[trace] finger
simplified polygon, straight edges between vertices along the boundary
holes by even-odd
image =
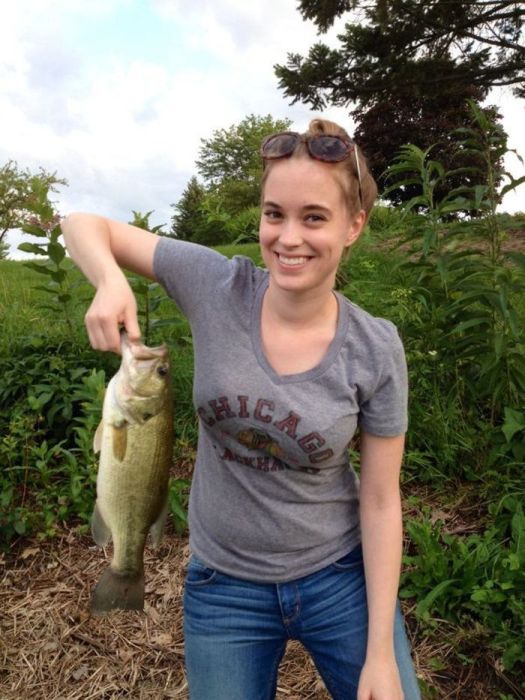
[[[90,344],[92,348],[98,350],[102,350],[104,342],[104,337],[99,325],[93,315],[89,309],[85,316],[84,320]]]
[[[116,318],[106,317],[101,324],[101,328],[103,336],[103,343],[104,347],[101,349],[121,355],[121,340],[119,324],[117,322]]]
[[[137,318],[136,309],[127,307],[125,311],[124,318],[124,325],[130,342],[133,343],[140,341],[141,337],[141,333]]]
[[[87,313],[85,319],[86,326],[91,345],[94,349],[102,351],[111,351],[120,354],[120,336],[118,326],[116,319],[109,314],[102,315],[95,310],[90,308]]]

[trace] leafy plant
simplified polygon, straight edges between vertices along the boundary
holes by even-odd
[[[167,327],[181,326],[186,324],[180,316],[162,317],[158,315],[161,305],[166,299],[166,295],[162,288],[158,283],[149,281],[141,277],[133,276],[128,278],[131,286],[137,298],[138,304],[138,315],[145,345],[152,343],[152,336],[156,330]]]
[[[28,534],[52,535],[57,525],[71,518],[87,519],[91,511],[94,489],[85,487],[93,484],[96,468],[91,451],[91,444],[97,421],[94,408],[86,413],[86,402],[103,383],[104,372],[100,369],[94,379],[89,369],[104,364],[110,369],[112,358],[104,358],[90,350],[63,342],[54,347],[39,337],[30,338],[18,345],[13,345],[11,355],[0,357],[0,461],[5,466],[0,473],[0,542],[5,544],[18,535]]]
[[[25,222],[28,212],[33,213],[34,202],[41,199],[42,191],[51,192],[56,191],[56,185],[68,185],[65,180],[57,178],[56,173],[48,173],[41,167],[38,173],[32,173],[26,169],[22,170],[15,161],[10,160],[0,168],[0,259],[5,256],[9,248],[6,243],[6,235],[10,230],[22,227]]]
[[[501,429],[505,437],[507,444],[515,459],[521,461],[525,461],[525,411],[519,411],[505,406],[504,411],[504,421]]]
[[[401,597],[415,597],[418,601],[415,613],[428,623],[441,619],[465,625],[472,621],[482,623],[492,646],[500,652],[504,666],[510,669],[525,656],[525,605],[522,600],[525,590],[525,518],[521,502],[511,495],[499,502],[491,505],[492,524],[480,534],[461,536],[447,534],[441,521],[432,523],[430,509],[423,509],[423,519],[410,519],[405,525],[415,551],[404,556],[406,567],[402,576]]]
[[[490,126],[483,113],[472,104],[473,127],[461,129],[458,149],[483,162],[484,169],[490,171],[487,185],[477,185],[470,191],[463,187],[436,201],[434,191],[451,177],[441,164],[429,158],[430,150],[422,151],[413,145],[405,146],[389,171],[392,176],[404,175],[403,185],[419,183],[421,194],[408,201],[404,209],[409,214],[416,206],[425,208],[426,216],[411,221],[411,229],[404,242],[410,246],[410,259],[401,264],[413,283],[413,290],[420,304],[419,331],[431,345],[428,350],[434,350],[454,368],[454,375],[463,377],[458,386],[458,401],[462,403],[464,391],[469,391],[471,399],[486,400],[481,410],[487,410],[493,426],[500,422],[504,406],[515,407],[525,388],[525,341],[518,304],[525,291],[524,260],[503,255],[495,207],[502,194],[516,187],[524,179],[512,180],[500,190],[498,184],[508,176],[500,167],[506,147],[505,136],[497,128],[487,133]],[[491,252],[488,258],[479,247],[470,247],[464,238],[474,231]],[[474,219],[450,223],[449,216],[461,213],[468,214],[474,211],[481,216]],[[413,337],[413,328],[406,328]]]
[[[34,184],[34,195],[27,207],[32,213],[26,220],[22,228],[25,233],[43,239],[40,243],[32,243],[24,242],[17,246],[19,250],[47,258],[42,262],[29,261],[24,264],[28,267],[41,275],[46,279],[46,284],[35,287],[48,295],[49,303],[40,306],[60,315],[66,323],[71,337],[74,335],[73,311],[74,298],[73,293],[75,288],[79,286],[79,282],[73,283],[66,262],[66,251],[61,242],[60,216],[54,210],[48,199],[49,184],[39,181]]]
[[[182,535],[187,530],[188,522],[187,508],[189,499],[190,480],[177,478],[179,479],[171,479],[169,485],[169,505],[173,518],[174,526],[177,534]]]

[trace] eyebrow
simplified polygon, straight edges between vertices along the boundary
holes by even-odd
[[[305,211],[313,211],[313,210],[317,211],[321,210],[326,212],[330,212],[331,210],[330,208],[321,204],[308,204],[301,208]],[[264,201],[262,206],[268,206],[280,209],[283,207],[279,204],[271,201]]]

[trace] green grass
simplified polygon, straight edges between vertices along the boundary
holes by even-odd
[[[39,288],[47,283],[47,277],[28,268],[23,261],[0,260],[0,325],[2,332],[0,339],[0,352],[11,347],[20,339],[28,336],[53,337],[68,337],[68,331],[63,314],[58,313],[44,307],[49,303],[49,295]],[[77,339],[86,338],[83,328],[83,318],[89,303],[89,298],[92,294],[90,286],[75,266],[71,262],[68,266],[75,302],[72,307],[73,323],[75,327]]]
[[[242,255],[251,258],[256,265],[262,265],[262,260],[258,243],[246,243],[237,245],[231,244],[227,244],[216,246],[215,249],[227,257],[231,258],[235,255]]]
[[[38,274],[26,268],[19,261],[0,261],[0,325],[2,329],[2,343],[9,339],[22,328],[34,328],[37,332],[44,331],[49,324],[48,314],[44,311],[38,309],[38,303],[42,301],[43,293],[34,288],[40,281]]]

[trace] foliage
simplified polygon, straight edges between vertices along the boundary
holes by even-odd
[[[519,407],[519,401],[525,390],[524,333],[520,320],[519,304],[525,290],[525,265],[520,255],[503,255],[501,245],[502,233],[499,227],[495,208],[502,195],[520,184],[499,168],[506,145],[505,138],[497,132],[490,132],[482,111],[472,104],[474,116],[487,138],[478,138],[479,129],[461,130],[464,136],[461,147],[483,161],[489,174],[487,184],[453,191],[439,201],[434,197],[437,186],[446,184],[449,174],[439,162],[429,158],[429,149],[423,151],[411,145],[404,148],[390,169],[390,174],[403,177],[395,186],[417,185],[421,192],[406,203],[405,210],[410,212],[417,207],[426,210],[426,216],[417,219],[405,240],[411,243],[411,259],[403,263],[404,270],[413,277],[412,294],[416,294],[420,307],[415,322],[423,346],[419,350],[435,352],[446,365],[454,368],[453,385],[457,387],[459,401],[468,393],[471,398],[488,402],[490,422],[494,425],[501,422],[504,405]],[[474,210],[480,215],[474,221],[444,227],[449,214]],[[489,250],[490,256],[485,255],[483,248],[468,248],[463,241],[465,230],[475,234]],[[499,190],[498,183],[504,178],[511,180]],[[409,327],[410,334],[416,338],[414,326]],[[517,263],[509,266],[508,257]]]
[[[42,313],[48,316],[39,333],[27,326],[27,317],[13,301],[19,298],[30,304],[47,295],[46,288],[36,283],[31,298],[25,294],[25,287],[37,273],[18,262],[3,262],[0,278],[2,282],[2,328],[9,327],[9,337],[2,335],[0,349],[0,461],[3,467],[0,473],[0,547],[5,547],[16,537],[36,535],[43,538],[51,536],[66,522],[86,529],[93,507],[98,459],[93,453],[92,441],[100,417],[106,380],[117,371],[119,360],[115,355],[98,353],[87,347],[81,324],[87,300],[75,305],[74,333],[60,333],[56,325],[50,322],[57,310],[49,304],[39,304]],[[131,279],[137,294],[143,329],[155,341],[168,341],[172,350],[172,376],[175,401],[176,459],[186,459],[197,439],[197,426],[192,400],[193,353],[188,323],[178,315],[174,317],[173,306],[155,283],[136,277]],[[189,483],[186,479],[175,478],[170,485],[170,505],[177,533],[186,529],[186,513]],[[257,246],[247,246],[246,254],[257,257]],[[227,251],[230,255],[245,252],[244,247],[238,246]],[[77,270],[70,270],[74,283],[81,279]],[[4,269],[19,268],[19,273],[4,275]],[[17,318],[8,318],[12,310]]]
[[[405,94],[412,94],[414,84],[420,89],[427,80],[433,92],[449,91],[449,86],[466,85],[478,86],[484,94],[495,85],[515,85],[517,94],[523,96],[523,50],[520,44],[521,29],[525,10],[521,3],[510,0],[482,2],[451,2],[447,0],[433,0],[418,4],[410,0],[338,0],[328,3],[317,0],[300,0],[299,9],[305,19],[313,20],[321,32],[326,32],[336,18],[351,10],[343,34],[339,35],[341,49],[332,51],[325,44],[317,43],[312,47],[306,60],[296,54],[289,54],[287,67],[277,65],[276,70],[281,86],[289,97],[311,104],[315,110],[329,102],[339,106],[358,101],[366,108],[390,97],[393,87]]]
[[[374,235],[381,238],[398,236],[406,229],[406,223],[404,218],[397,208],[386,205],[380,201],[372,210],[367,223],[369,231]]]
[[[217,235],[217,228],[214,221],[210,221],[205,207],[206,195],[206,188],[200,184],[196,177],[192,176],[177,203],[171,205],[176,211],[172,218],[171,235],[183,240],[190,241],[204,245],[212,245],[217,239],[224,238],[221,234]]]
[[[263,266],[262,258],[259,244],[254,242],[249,243],[237,244],[225,244],[215,247],[216,250],[223,255],[230,258],[236,255],[241,255],[249,258],[258,266]]]
[[[49,302],[42,304],[43,308],[59,314],[65,322],[71,335],[74,333],[73,326],[73,319],[74,291],[78,284],[72,283],[66,261],[66,249],[59,240],[62,234],[60,226],[60,217],[54,210],[48,199],[49,188],[48,184],[40,184],[35,190],[33,199],[27,205],[32,213],[27,219],[23,226],[23,232],[44,240],[39,243],[22,243],[18,246],[19,250],[47,258],[41,262],[30,261],[25,263],[27,267],[40,274],[46,281],[46,285],[39,285],[38,289],[46,294]]]
[[[160,285],[156,282],[152,282],[140,276],[130,276],[128,280],[137,298],[138,314],[145,345],[152,343],[152,335],[156,329],[171,325],[175,325],[181,322],[180,317],[163,318],[155,317],[159,310],[160,306],[166,297]],[[159,235],[165,235],[163,231],[164,225],[151,226],[149,218],[153,211],[148,212],[144,214],[136,211],[132,211],[134,218],[129,223],[137,227]]]
[[[368,157],[372,174],[382,190],[386,187],[385,174],[400,148],[407,143],[414,144],[422,150],[432,149],[449,175],[447,182],[440,184],[435,193],[436,198],[445,197],[452,190],[461,186],[483,185],[487,178],[487,170],[482,168],[475,172],[468,169],[472,164],[471,155],[465,151],[458,155],[456,139],[450,138],[451,132],[463,127],[472,127],[472,116],[468,101],[474,94],[478,100],[480,94],[469,85],[452,93],[418,90],[418,94],[407,97],[393,94],[387,99],[365,110],[357,110],[353,112],[358,125],[353,135]],[[413,185],[402,188],[389,187],[383,194],[392,204],[404,203],[417,193]],[[501,116],[494,107],[488,106],[483,109],[494,130],[500,127]]]
[[[218,195],[214,193],[210,193],[204,202],[203,209],[206,215],[208,224],[216,232],[221,231],[220,240],[223,243],[243,243],[253,241],[258,241],[258,236],[260,217],[260,210],[259,206],[248,207],[235,214],[228,214],[225,210],[222,201]],[[218,235],[214,240],[218,240]]]
[[[203,139],[196,167],[203,183],[192,177],[178,202],[172,205],[176,211],[172,219],[171,233],[181,238],[206,245],[213,245],[241,240],[250,240],[258,229],[260,189],[260,181],[262,174],[262,163],[259,152],[262,139],[269,134],[289,129],[291,122],[287,120],[275,120],[269,115],[264,117],[249,115],[238,124],[214,132],[211,138]]]
[[[150,345],[154,342],[153,337],[158,336],[157,330],[167,327],[171,327],[180,325],[185,326],[184,321],[178,316],[160,317],[159,313],[161,305],[166,300],[166,296],[160,284],[156,282],[151,282],[140,276],[131,276],[129,281],[137,299],[138,305],[138,316],[142,332],[143,340],[146,345]]]
[[[27,169],[21,170],[15,161],[10,160],[0,168],[0,259],[5,256],[8,250],[5,239],[6,235],[10,230],[22,227],[25,222],[28,212],[32,214],[35,201],[39,202],[43,191],[47,193],[56,191],[56,185],[67,185],[66,181],[57,177],[56,173],[49,173],[42,168],[36,174],[31,172]]]
[[[40,533],[42,537],[52,535],[58,526],[71,517],[86,518],[92,507],[94,481],[96,469],[92,459],[86,460],[86,431],[82,436],[77,431],[91,429],[93,421],[82,412],[87,387],[94,385],[88,372],[101,364],[101,358],[92,351],[87,351],[70,342],[62,342],[54,347],[50,339],[30,335],[12,344],[11,355],[0,355],[0,460],[4,466],[0,480],[0,543],[5,542],[20,534]],[[104,377],[103,372],[97,376],[99,389]]]
[[[525,656],[525,519],[522,503],[514,496],[507,496],[499,502],[493,502],[488,510],[493,517],[492,523],[483,533],[464,536],[447,534],[441,521],[432,522],[430,509],[425,511],[422,518],[409,520],[405,525],[412,543],[413,553],[404,556],[405,569],[402,578],[401,597],[417,597],[416,615],[429,623],[433,619],[444,619],[465,627],[477,622],[483,626],[486,639],[502,656],[503,665],[510,670]]]
[[[203,139],[197,162],[197,170],[207,186],[218,190],[225,195],[230,204],[229,211],[237,212],[245,208],[258,205],[259,199],[259,183],[262,172],[262,164],[260,156],[260,145],[264,137],[272,133],[288,130],[291,124],[289,120],[275,120],[269,115],[262,117],[251,114],[244,118],[241,122],[226,129],[215,130],[210,139]]]
[[[163,230],[164,226],[163,224],[161,225],[151,226],[149,221],[149,217],[154,213],[154,210],[144,213],[138,211],[132,210],[133,218],[129,223],[134,226],[149,231],[158,235],[166,235]]]
[[[169,486],[169,507],[172,514],[176,532],[181,535],[188,529],[188,516],[187,511],[189,499],[189,490],[191,483],[188,479],[171,479]]]
[[[372,173],[382,188],[382,175],[400,147],[409,142],[424,150],[437,143],[438,157],[447,170],[469,166],[468,160],[452,165],[452,148],[448,136],[452,130],[466,125],[469,115],[466,103],[468,99],[481,103],[492,86],[500,84],[519,84],[523,77],[523,60],[519,43],[520,25],[525,12],[516,2],[452,3],[446,0],[418,3],[406,0],[367,2],[357,1],[323,3],[316,0],[303,0],[298,7],[306,19],[312,19],[323,32],[344,12],[353,10],[343,32],[339,35],[340,47],[334,50],[321,43],[314,44],[306,58],[296,54],[288,54],[288,64],[275,66],[280,86],[288,97],[320,109],[329,104],[340,106],[353,105],[352,114],[357,124],[354,137],[368,156]],[[389,193],[390,202],[399,202],[411,197],[410,190],[391,189]],[[488,107],[485,114],[496,123],[500,117],[494,107]],[[453,188],[463,182],[464,171],[454,173]],[[475,181],[480,184],[486,177],[484,173]]]

